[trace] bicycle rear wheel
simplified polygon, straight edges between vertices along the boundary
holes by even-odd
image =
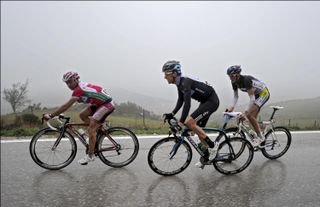
[[[128,129],[121,127],[113,127],[108,129],[105,133],[98,134],[98,140],[97,144],[98,152],[97,154],[102,162],[109,166],[119,168],[127,165],[131,163],[136,157],[138,153],[139,149],[139,144],[138,140],[136,136],[133,132]]]
[[[40,167],[51,170],[58,170],[63,168],[70,164],[74,159],[76,155],[77,147],[76,143],[72,135],[65,131],[61,139],[56,148],[53,147],[58,138],[60,137],[61,131],[57,131],[50,128],[45,128],[36,133],[31,140],[29,147],[30,154],[35,163],[39,165]]]
[[[148,163],[151,169],[158,174],[166,176],[169,176],[177,174],[185,170],[189,165],[191,161],[192,157],[192,151],[190,145],[185,141],[181,141],[174,137],[168,137],[160,140],[155,143],[151,148],[148,154]],[[173,157],[172,153],[175,153]]]
[[[266,158],[271,159],[276,159],[282,156],[286,153],[289,148],[291,144],[291,134],[289,130],[284,127],[275,127],[274,129],[269,130],[265,136],[266,139],[265,142],[264,148],[261,149],[262,153]]]
[[[218,150],[217,155],[213,162],[213,165],[217,171],[221,173],[226,175],[235,174],[239,173],[245,169],[249,166],[253,158],[254,152],[254,150],[250,142],[242,138],[238,137],[233,137],[233,138],[223,141],[219,146]],[[238,153],[241,151],[241,154]]]

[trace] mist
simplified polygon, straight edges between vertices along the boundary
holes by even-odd
[[[64,72],[71,70],[77,71],[83,81],[101,85],[110,90],[123,89],[144,95],[171,101],[173,106],[177,97],[176,87],[167,84],[161,71],[162,65],[168,60],[177,60],[181,62],[183,74],[206,80],[214,86],[223,103],[231,102],[233,93],[226,70],[230,65],[241,64],[244,74],[252,75],[267,84],[271,94],[270,101],[311,98],[320,96],[318,78],[320,74],[318,63],[320,56],[319,50],[320,44],[320,2],[167,2],[126,2],[86,2],[15,2],[1,1],[1,95],[4,88],[10,88],[13,83],[29,81],[29,97],[33,103],[41,102],[43,106],[59,106],[70,98],[71,92],[61,80]],[[10,105],[1,98],[1,113],[11,112]],[[240,100],[247,102],[247,96]]]

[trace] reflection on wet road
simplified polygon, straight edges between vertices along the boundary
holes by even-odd
[[[195,153],[191,165],[181,174],[170,177],[159,176],[150,169],[147,163],[147,156],[148,150],[156,139],[140,140],[141,148],[136,160],[128,166],[118,169],[108,167],[98,160],[87,166],[81,166],[75,161],[83,156],[83,149],[79,149],[76,159],[72,164],[59,171],[48,171],[41,168],[32,161],[28,151],[29,143],[1,143],[1,203],[2,207],[17,206],[109,206],[115,207],[120,206],[144,206],[148,207],[183,206],[235,206],[239,207],[258,206],[305,206],[316,207],[320,206],[320,138],[319,134],[293,134],[293,143],[287,154],[277,160],[269,160],[262,156],[260,152],[256,153],[252,164],[243,172],[237,175],[229,176],[221,175],[213,167],[208,166],[203,170],[197,169],[194,165],[199,159]]]

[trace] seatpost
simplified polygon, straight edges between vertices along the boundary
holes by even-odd
[[[223,125],[222,129],[225,129],[228,123],[226,121]]]
[[[272,120],[275,114],[275,112],[279,109],[274,108],[274,110],[270,118],[270,122]]]

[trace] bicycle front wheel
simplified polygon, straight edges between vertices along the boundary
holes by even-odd
[[[270,130],[269,130],[265,136],[266,139],[265,142],[264,148],[261,149],[262,153],[266,158],[271,159],[276,159],[282,156],[286,153],[289,148],[291,144],[291,134],[289,130],[284,127],[276,127]]]
[[[58,143],[57,141],[60,136],[61,131],[54,130],[50,128],[45,128],[36,133],[31,140],[29,147],[30,154],[35,163],[39,165],[40,167],[51,170],[58,170],[63,168],[70,164],[74,159],[76,155],[77,147],[76,143],[72,135],[65,131]]]
[[[119,168],[127,165],[131,163],[136,157],[138,153],[139,149],[139,144],[138,140],[136,136],[133,132],[128,129],[121,127],[113,127],[108,129],[105,133],[98,134],[98,141],[97,145],[98,149],[98,155],[101,161],[107,165],[113,167]]]
[[[148,163],[151,169],[155,172],[161,175],[168,176],[174,175],[179,173],[185,170],[189,165],[191,161],[192,157],[192,151],[190,145],[185,141],[181,141],[174,137],[168,137],[160,140],[155,143],[151,148],[148,154]]]
[[[235,174],[239,173],[245,169],[249,166],[253,158],[254,152],[254,150],[250,142],[242,138],[238,137],[233,137],[233,138],[223,141],[219,146],[216,158],[214,159],[213,164],[216,170],[221,173],[226,175]],[[241,154],[238,153],[241,152]]]
[[[235,137],[246,139],[246,135],[245,134],[242,130],[239,132],[239,128],[238,127],[235,127],[231,128],[224,129],[226,130],[224,131],[228,138],[229,137],[231,139]],[[237,149],[239,150],[235,151],[235,155],[236,155],[235,159],[242,154],[242,153],[246,146],[244,145],[247,143],[243,143],[242,147],[238,147]]]

